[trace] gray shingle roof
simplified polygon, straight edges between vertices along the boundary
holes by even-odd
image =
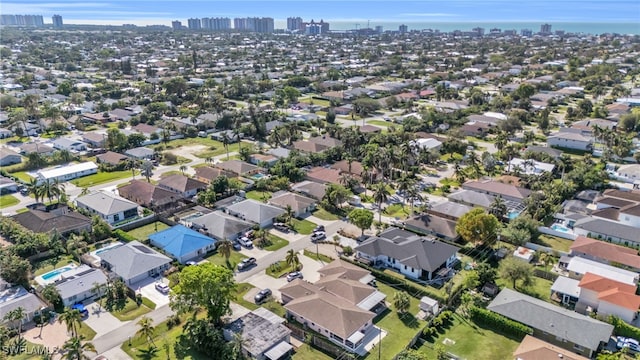
[[[98,212],[105,215],[114,214],[139,207],[137,204],[107,191],[100,191],[77,198],[76,201],[79,205],[81,204]]]
[[[192,223],[202,227],[206,227],[206,233],[219,239],[223,239],[231,237],[236,234],[247,231],[254,226],[250,223],[237,218],[226,215],[221,212],[217,211],[202,216],[193,220]]]
[[[263,222],[276,217],[285,213],[285,210],[277,207],[258,202],[254,200],[249,199],[247,200],[233,204],[227,208],[228,211],[235,214],[241,214],[245,220],[251,221],[259,224]]]
[[[86,265],[82,265],[73,270],[73,274],[68,273],[64,274],[62,280],[56,281],[55,285],[63,299],[65,299],[75,295],[81,294],[93,288],[93,284],[97,283],[102,285],[106,284],[107,280],[106,276],[101,270],[92,268]]]
[[[592,350],[597,350],[601,342],[608,342],[613,330],[613,326],[591,318],[532,297],[519,293],[505,287],[496,297],[487,308],[488,309],[533,328],[567,340],[571,342]]]
[[[574,227],[586,230],[587,231],[597,233],[632,241],[638,241],[638,228],[631,226],[622,224],[615,222],[597,218],[586,218],[579,220],[575,223]]]
[[[354,250],[373,256],[385,255],[398,260],[401,264],[409,266],[415,269],[422,269],[431,272],[437,269],[459,250],[457,247],[432,239],[426,237],[422,237],[407,231],[392,227],[379,234],[379,236],[370,238],[356,248]]]
[[[111,266],[112,270],[124,279],[130,279],[171,262],[170,258],[155,251],[137,241],[133,241],[122,246],[108,250],[100,254],[100,258]]]

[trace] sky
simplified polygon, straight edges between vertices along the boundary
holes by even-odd
[[[305,21],[318,20],[348,22],[364,24],[370,20],[372,27],[377,22],[457,22],[569,22],[640,23],[640,0],[487,0],[345,0],[282,0],[278,1],[230,0],[57,0],[52,1],[34,0],[0,0],[0,14],[42,14],[45,18],[45,23],[50,23],[52,14],[61,14],[66,24],[94,24],[98,25],[131,23],[138,25],[159,24],[170,25],[171,20],[180,20],[184,22],[191,17],[272,17],[279,21],[291,16],[301,16]],[[281,27],[282,22],[276,21],[276,28]]]

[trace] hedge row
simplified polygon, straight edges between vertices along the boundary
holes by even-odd
[[[135,237],[120,229],[118,229],[112,232],[113,236],[117,237],[120,241],[129,242],[137,240]]]
[[[395,276],[391,275],[362,263],[354,261],[345,257],[341,257],[341,259],[363,268],[371,272],[376,278],[385,283],[396,286],[402,290],[406,291],[412,296],[418,298],[424,296],[426,296],[436,300],[441,303],[446,302],[446,298],[437,293],[429,291],[425,288],[414,284],[409,281],[401,279]]]
[[[532,334],[533,330],[529,327],[505,317],[492,311],[472,306],[469,310],[469,314],[471,319],[478,323],[486,325],[506,334],[522,337],[528,334]]]
[[[615,316],[610,316],[607,320],[610,324],[614,326],[614,334],[618,336],[628,337],[636,339],[640,339],[640,328],[635,327],[626,323],[626,322],[619,318]]]

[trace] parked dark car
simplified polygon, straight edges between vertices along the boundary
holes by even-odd
[[[280,231],[287,232],[289,231],[289,227],[285,224],[283,223],[277,222],[273,224],[273,226],[274,228]]]
[[[255,258],[251,257],[249,258],[243,259],[238,265],[238,270],[245,270],[252,266],[256,265],[257,262]]]
[[[241,245],[238,241],[234,241],[233,244],[233,249],[237,251],[240,251],[242,249]]]
[[[272,292],[271,290],[267,288],[268,289],[264,289],[257,293],[254,298],[256,304],[262,303],[263,302],[269,298],[271,296]]]
[[[325,230],[325,226],[323,225],[319,225],[314,228],[313,232],[324,232]]]

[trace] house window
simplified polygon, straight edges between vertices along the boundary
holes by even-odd
[[[404,270],[407,270],[407,266],[405,264],[404,266]]]
[[[584,350],[583,347],[577,344],[574,344],[573,348],[575,349],[573,350],[582,351]]]
[[[120,221],[119,220],[119,214],[115,214],[114,217],[114,222]]]

